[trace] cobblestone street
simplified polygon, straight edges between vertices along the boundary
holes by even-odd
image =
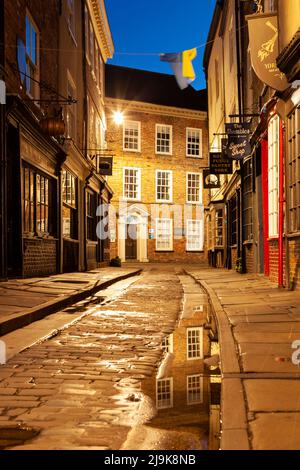
[[[181,308],[182,290],[178,277],[173,271],[161,269],[159,273],[149,271],[100,292],[93,299],[93,303],[82,302],[66,310],[71,315],[81,310],[83,315],[78,321],[47,340],[41,342],[16,355],[0,368],[0,427],[11,429],[10,440],[2,438],[0,446],[12,448],[18,443],[13,438],[17,426],[29,427],[38,433],[35,439],[19,445],[16,449],[120,449],[131,427],[143,422],[146,418],[140,410],[141,398],[141,379],[153,376],[162,356],[161,343],[164,336],[172,331]],[[104,296],[108,296],[103,305],[99,304]],[[110,301],[110,296],[116,297]]]

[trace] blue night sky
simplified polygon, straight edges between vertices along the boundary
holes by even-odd
[[[107,11],[115,48],[115,55],[109,63],[124,66],[165,73],[173,73],[168,63],[160,62],[159,53],[170,52],[178,52],[205,44],[216,0],[105,0]],[[197,57],[193,62],[196,75],[196,80],[191,84],[197,89],[206,88],[205,79],[202,66],[204,47],[200,47],[197,52]],[[140,55],[118,54],[122,52],[129,53],[141,53]],[[156,53],[159,55],[141,55],[145,53]]]

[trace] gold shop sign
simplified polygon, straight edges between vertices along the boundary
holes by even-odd
[[[278,68],[276,63],[276,59],[278,55],[278,25],[277,14],[256,14],[247,16],[249,35],[249,41],[251,60],[252,66],[257,76],[262,82],[276,90],[283,91],[289,86],[288,82],[285,76]]]

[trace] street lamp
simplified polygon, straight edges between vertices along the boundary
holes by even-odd
[[[113,117],[115,124],[119,125],[123,124],[124,118],[123,113],[120,111],[114,111],[113,116]]]

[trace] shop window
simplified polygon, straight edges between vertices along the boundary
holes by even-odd
[[[62,226],[63,237],[73,239],[78,239],[78,231],[77,222],[78,218],[77,203],[77,178],[69,172],[63,169],[62,176],[62,193],[63,209],[62,207],[63,215],[63,228]]]
[[[300,107],[297,107],[289,116],[287,122],[287,150],[288,172],[289,209],[289,232],[300,232]]]
[[[252,158],[251,158],[245,162],[243,168],[243,241],[249,241],[253,240],[253,167]]]
[[[217,209],[215,213],[215,246],[223,246],[223,210],[221,209]]]
[[[53,194],[51,191],[53,186],[52,180],[34,169],[26,166],[27,167],[23,167],[23,231],[27,234],[41,236],[53,235],[53,219],[51,199]]]
[[[268,128],[268,192],[269,214],[269,237],[278,236],[278,223],[279,201],[279,186],[278,188],[279,180],[278,176],[279,166],[279,117],[276,115],[270,120]]]
[[[97,221],[96,217],[97,203],[97,195],[95,192],[88,190],[86,194],[86,210],[87,232],[87,236],[88,240],[96,241],[97,240],[96,229]]]
[[[237,245],[237,237],[238,223],[238,219],[237,200],[237,196],[234,196],[231,200],[231,246],[233,246]]]

